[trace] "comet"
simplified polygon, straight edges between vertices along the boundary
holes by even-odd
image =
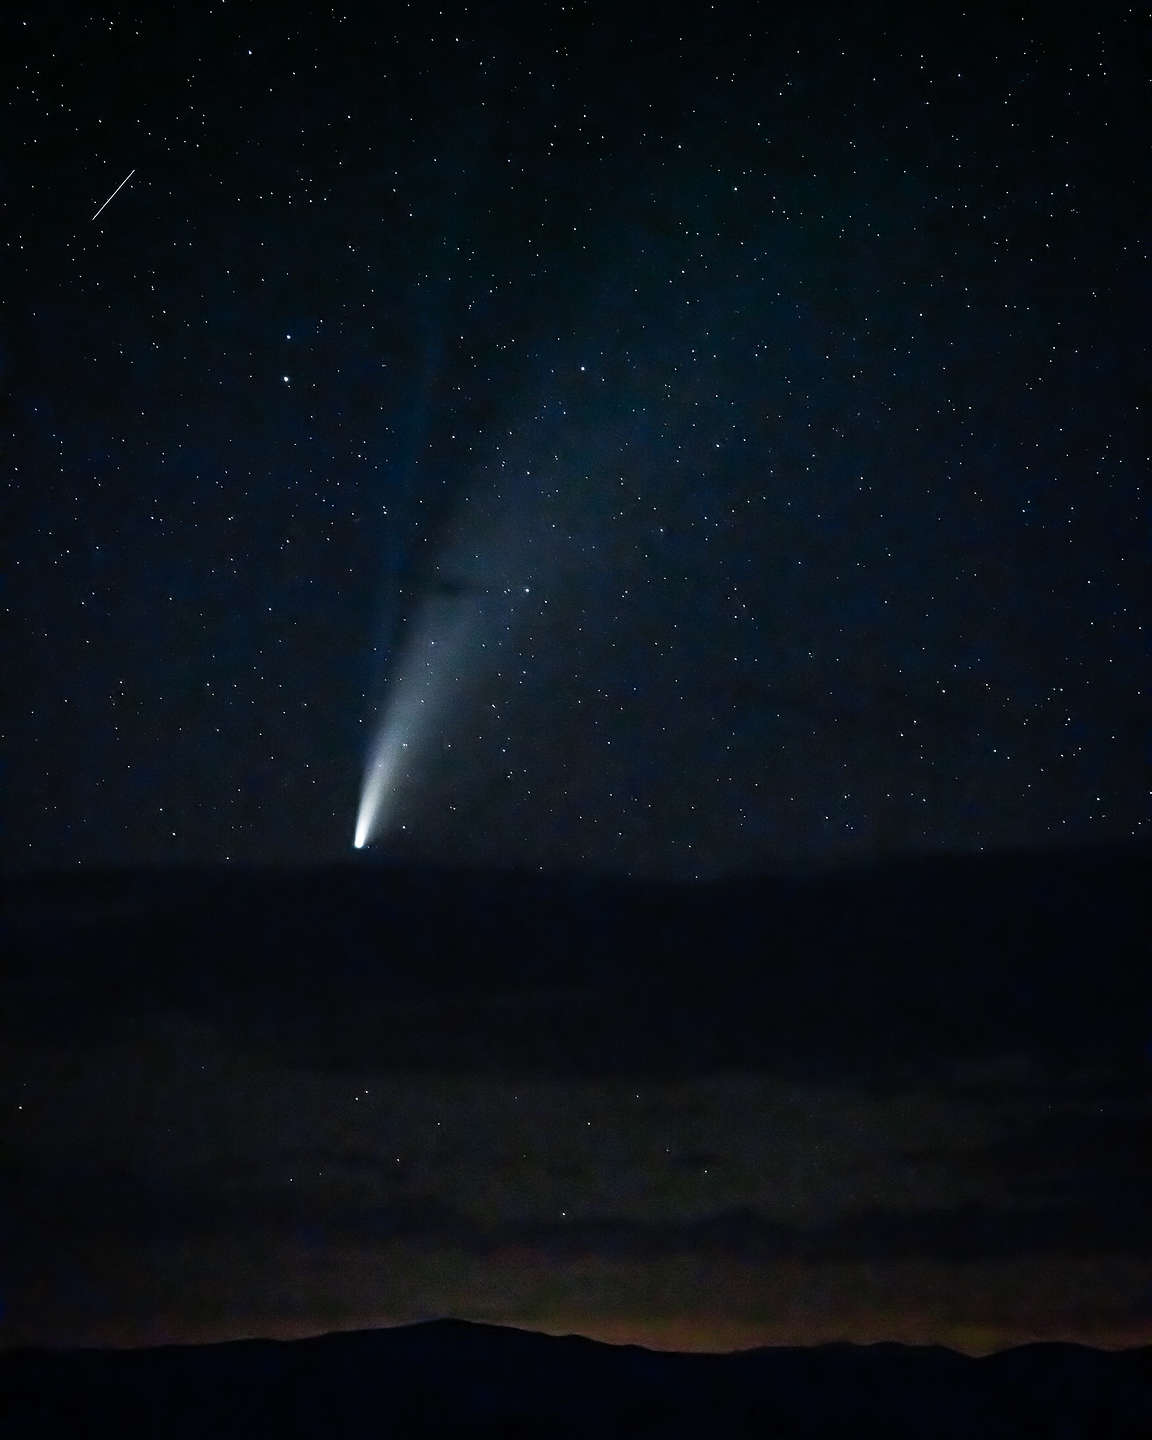
[[[127,183],[135,172],[135,167],[134,167],[99,208],[91,218],[93,222],[103,210]]]
[[[467,655],[478,625],[484,624],[483,588],[464,582],[439,582],[426,589],[409,630],[390,689],[390,698],[367,758],[353,840],[355,850],[362,850],[394,825],[399,791],[428,748],[430,737],[458,703],[467,674],[474,668]]]

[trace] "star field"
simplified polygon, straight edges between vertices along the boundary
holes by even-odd
[[[935,15],[900,25],[837,15],[781,20],[736,10],[654,30],[584,7],[406,13],[401,21],[220,6],[96,14],[61,27],[48,9],[17,16],[6,66],[6,299],[1,335],[11,510],[8,615],[18,646],[8,707],[12,813],[5,853],[11,863],[328,859],[347,852],[366,755],[396,693],[407,636],[426,646],[454,608],[468,612],[468,644],[437,677],[437,712],[416,738],[381,845],[400,854],[692,875],[800,858],[1129,838],[1146,823],[1136,679],[1141,654],[1139,473],[1146,275],[1138,243],[1134,18]],[[439,575],[466,587],[429,626],[419,619]]]
[[[68,11],[50,3],[8,16],[0,86],[0,442],[5,482],[4,956],[0,1010],[0,1346],[213,1340],[459,1317],[688,1349],[894,1339],[983,1351],[1040,1339],[1147,1345],[1152,1264],[1148,1235],[1149,984],[1138,911],[1148,816],[1145,623],[1147,412],[1146,84],[1136,12],[719,6],[683,12],[576,4],[306,8],[235,0]]]

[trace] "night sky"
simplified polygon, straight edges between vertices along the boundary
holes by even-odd
[[[350,850],[365,768],[382,742],[394,756],[372,843],[390,854],[692,875],[814,857],[1107,840],[1133,835],[1146,821],[1145,746],[1138,713],[1141,391],[1146,372],[1140,81],[1134,17],[907,15],[717,11],[682,28],[608,6],[333,13],[242,5],[153,6],[74,19],[49,6],[17,14],[5,56],[5,299],[0,336],[9,494],[7,615],[17,649],[9,674],[5,856],[13,864],[334,860]]]
[[[1152,991],[1134,940],[1148,813],[1144,608],[1147,321],[1144,77],[1135,12],[714,6],[679,23],[667,6],[274,7],[242,3],[77,12],[50,4],[14,12],[2,44],[0,394],[6,503],[3,865],[9,878],[0,1018],[0,1344],[142,1343],[298,1334],[451,1315],[686,1349],[884,1339],[988,1350],[1037,1338],[1148,1344]]]
[[[602,879],[348,865],[328,869],[82,872],[28,877],[6,904],[0,989],[0,1344],[148,1344],[307,1334],[452,1317],[673,1348],[712,1350],[839,1341],[941,1344],[978,1354],[1041,1339],[1114,1347],[1152,1343],[1152,977],[1146,962],[1146,855],[1100,851],[916,861],[852,871],[665,886]]]

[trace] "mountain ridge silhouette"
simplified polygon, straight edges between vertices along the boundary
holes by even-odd
[[[0,1351],[0,1406],[6,1415],[5,1436],[50,1439],[83,1429],[129,1437],[161,1435],[180,1440],[203,1436],[422,1437],[485,1435],[591,1437],[641,1435],[683,1440],[690,1436],[855,1437],[976,1437],[997,1440],[1043,1434],[1053,1440],[1134,1440],[1152,1433],[1152,1347],[1106,1352],[1075,1344],[1035,1343],[976,1359],[939,1346],[826,1344],[812,1347],[771,1347],[720,1354],[680,1354],[448,1318],[397,1327],[332,1333],[285,1341],[255,1339],[131,1350]]]

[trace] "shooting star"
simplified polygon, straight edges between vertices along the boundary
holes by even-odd
[[[135,166],[99,208],[91,218],[93,222],[131,178],[135,171]]]

